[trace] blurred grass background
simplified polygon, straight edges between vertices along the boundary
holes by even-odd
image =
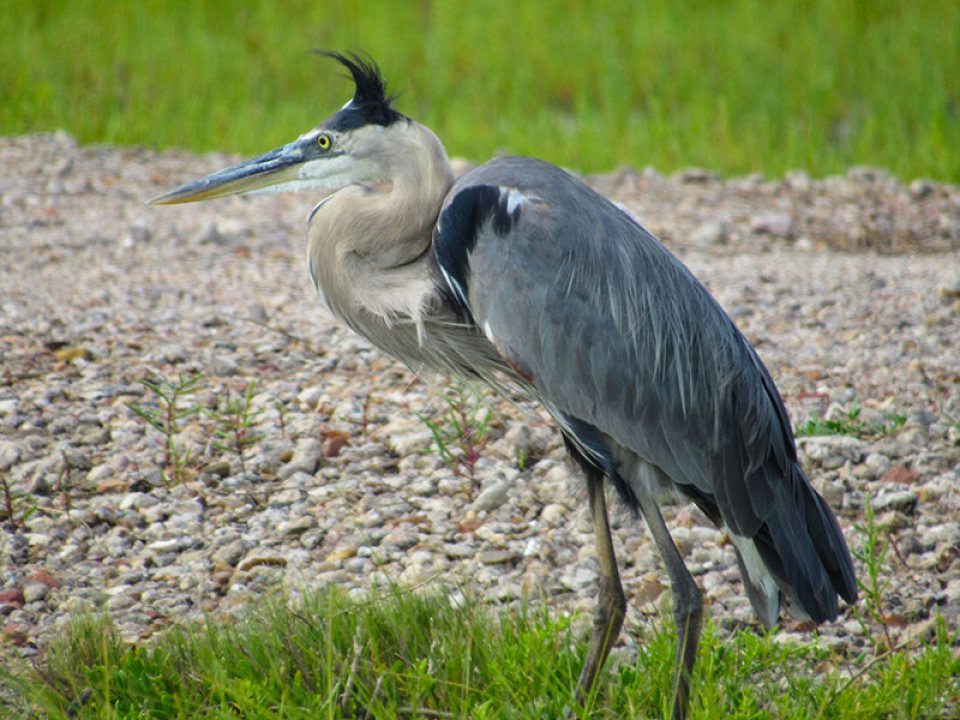
[[[807,0],[779,3],[762,0],[623,0],[502,2],[293,0],[285,2],[237,2],[229,0],[3,0],[0,15],[0,135],[64,128],[82,141],[256,153],[288,141],[337,109],[351,93],[337,66],[307,53],[313,48],[366,51],[380,63],[403,112],[435,128],[452,154],[482,161],[498,151],[535,155],[588,172],[649,165],[666,172],[694,164],[732,174],[759,170],[773,176],[797,167],[820,177],[858,163],[882,166],[905,179],[920,176],[960,182],[960,3],[955,0]]]

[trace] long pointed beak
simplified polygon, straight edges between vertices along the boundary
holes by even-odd
[[[178,204],[206,200],[236,194],[276,187],[299,180],[299,166],[309,159],[304,152],[304,143],[298,140],[254,158],[213,173],[149,200],[147,204],[158,205]]]

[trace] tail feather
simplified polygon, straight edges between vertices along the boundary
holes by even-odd
[[[790,481],[783,484],[784,495],[776,505],[776,510],[766,521],[753,540],[761,558],[789,605],[817,623],[835,619],[838,613],[838,595],[849,603],[856,602],[857,589],[853,565],[846,543],[835,518],[823,499],[811,485],[798,464],[794,464]]]

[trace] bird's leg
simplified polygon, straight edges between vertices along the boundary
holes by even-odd
[[[702,601],[700,592],[671,537],[656,503],[649,497],[641,496],[639,500],[640,508],[666,566],[671,582],[676,626],[678,638],[677,656],[674,677],[674,695],[673,720],[683,720],[687,717],[690,683],[693,672],[701,629],[702,613]]]
[[[625,616],[626,602],[620,580],[609,527],[603,485],[603,474],[587,470],[587,486],[591,515],[597,546],[600,574],[598,602],[594,617],[594,627],[587,654],[578,682],[577,699],[581,703],[588,697],[613,644],[618,636]]]

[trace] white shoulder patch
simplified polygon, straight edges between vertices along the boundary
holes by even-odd
[[[528,196],[518,189],[514,187],[509,187],[501,186],[501,198],[506,198],[506,209],[508,214],[513,214],[519,208],[524,205],[532,203],[543,203],[542,199],[533,195]]]

